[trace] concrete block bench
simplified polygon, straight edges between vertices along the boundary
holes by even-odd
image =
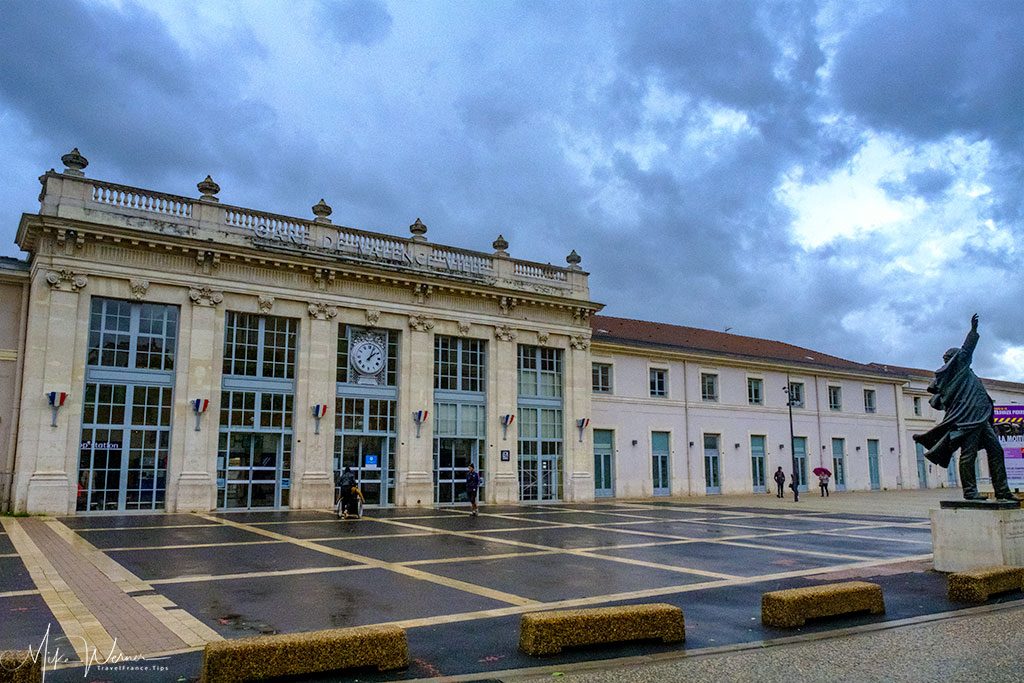
[[[206,683],[229,683],[293,676],[372,666],[381,671],[406,668],[408,664],[408,651],[405,631],[399,627],[372,626],[278,635],[212,642],[207,644],[204,651],[201,682]]]
[[[951,601],[964,602],[986,602],[991,595],[1016,590],[1024,590],[1024,567],[998,566],[991,566],[954,573],[950,574],[948,578],[948,597]]]
[[[519,648],[530,656],[557,654],[565,647],[650,639],[659,639],[667,643],[685,641],[685,626],[683,611],[676,606],[661,603],[572,610],[564,610],[528,613],[521,616]]]
[[[42,683],[43,679],[42,667],[43,663],[42,654],[34,658],[25,650],[17,651],[0,651],[0,683]]]
[[[798,627],[804,625],[808,619],[837,616],[867,611],[873,614],[882,614],[885,610],[882,591],[880,585],[859,581],[852,581],[768,592],[762,594],[762,623],[767,626],[782,628]]]

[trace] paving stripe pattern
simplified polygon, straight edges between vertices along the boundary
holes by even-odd
[[[53,520],[25,519],[11,525],[20,527],[12,536],[22,545],[19,549],[40,592],[81,658],[114,652],[130,656],[183,650],[221,637],[193,618],[161,595],[131,596],[129,592],[152,591],[149,586],[80,539],[70,529]]]

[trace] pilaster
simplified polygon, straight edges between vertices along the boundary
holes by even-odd
[[[501,416],[509,414],[518,417],[517,402],[517,351],[516,334],[504,328],[496,328],[491,348],[488,367],[487,426],[491,447],[488,452],[486,496],[489,503],[508,504],[518,502],[518,423],[514,422],[505,430],[501,425]],[[503,450],[509,451],[509,459],[503,462],[500,456]]]
[[[592,379],[589,335],[571,337],[565,364],[565,435],[564,439],[566,484],[564,494],[566,500],[576,502],[592,501],[594,497],[594,466],[592,429],[588,426],[581,430],[577,425],[577,420],[591,418]]]
[[[400,444],[396,472],[396,503],[400,506],[432,505],[434,501],[433,480],[433,372],[434,320],[423,315],[414,315],[409,317],[402,354],[398,422]],[[428,411],[430,417],[417,427],[413,417],[413,413],[421,410]]]
[[[292,476],[298,486],[293,486],[291,508],[329,508],[333,505],[334,488],[331,461],[334,440],[336,399],[335,377],[337,334],[336,307],[309,304],[309,314],[299,341],[301,351],[297,371],[295,415],[293,425],[295,440]],[[318,434],[312,408],[316,404],[327,404],[328,412],[320,421]]]

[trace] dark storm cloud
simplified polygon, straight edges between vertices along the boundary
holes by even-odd
[[[379,0],[330,0],[320,5],[320,16],[329,34],[336,40],[344,44],[357,44],[368,47],[383,40],[390,34],[393,19],[384,3]]]
[[[1004,147],[1018,149],[1024,139],[1024,43],[1024,4],[1018,0],[977,0],[971,3],[918,0],[910,2],[894,2],[853,29],[843,40],[836,55],[833,84],[844,106],[878,128],[898,131],[920,139],[939,139],[951,133],[991,139]]]
[[[239,62],[260,54],[253,41],[226,35],[218,43],[225,54],[212,51],[193,57],[180,48],[156,14],[127,2],[121,10],[100,3],[86,5],[69,1],[41,0],[37,2],[6,3],[0,13],[0,73],[0,101],[29,121],[36,136],[52,141],[55,150],[77,146],[114,162],[135,181],[163,177],[181,166],[214,169],[224,164],[251,165],[258,149],[267,147],[273,113],[267,105],[239,97],[236,80],[242,77]]]

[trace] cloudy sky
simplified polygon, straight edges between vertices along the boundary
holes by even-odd
[[[0,254],[18,255],[13,239],[20,214],[37,210],[38,176],[75,145],[89,158],[88,176],[190,196],[208,172],[221,184],[221,201],[302,217],[323,196],[340,224],[401,235],[421,216],[433,241],[487,251],[501,232],[515,257],[560,264],[574,247],[591,273],[592,298],[607,304],[606,313],[782,340],[855,360],[934,368],[946,348],[960,343],[975,311],[983,318],[975,369],[986,376],[1024,382],[1024,158],[1024,1],[830,1],[542,2],[367,0],[202,3],[35,0],[0,5]]]

